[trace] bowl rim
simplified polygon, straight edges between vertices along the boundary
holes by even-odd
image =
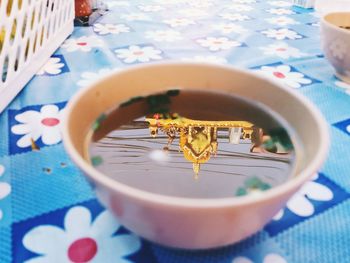
[[[243,206],[263,202],[280,197],[288,193],[294,192],[313,176],[321,166],[327,157],[330,141],[328,125],[320,111],[308,100],[303,96],[290,88],[283,85],[277,81],[264,76],[259,75],[248,70],[239,68],[229,65],[222,65],[210,63],[189,62],[177,61],[169,61],[165,62],[157,62],[150,64],[143,64],[129,67],[122,70],[115,70],[95,81],[88,86],[79,90],[69,101],[65,110],[65,117],[62,124],[62,136],[64,148],[72,160],[85,175],[98,185],[100,184],[105,188],[141,202],[146,202],[160,205],[185,208],[220,208],[236,206]],[[69,132],[69,125],[70,113],[78,101],[91,89],[101,82],[127,71],[139,70],[150,67],[169,66],[183,66],[181,65],[200,66],[207,66],[236,72],[237,73],[244,74],[268,83],[282,89],[295,99],[300,101],[306,107],[317,123],[317,128],[320,132],[320,136],[321,140],[318,145],[319,149],[307,166],[298,173],[298,175],[276,187],[271,188],[262,195],[248,195],[239,197],[213,198],[193,198],[169,196],[150,192],[129,186],[112,179],[100,172],[91,165],[81,156],[73,145]]]
[[[341,28],[333,23],[327,20],[329,16],[333,16],[337,14],[346,14],[350,16],[350,11],[338,11],[336,12],[330,12],[323,15],[322,15],[321,19],[322,23],[323,23],[328,26],[335,30],[346,34],[350,36],[350,30],[349,30],[342,28]]]

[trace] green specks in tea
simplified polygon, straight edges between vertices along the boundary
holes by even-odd
[[[177,90],[168,90],[166,93],[167,96],[178,96],[180,94],[180,90],[176,89]]]
[[[179,90],[170,90],[163,94],[158,94],[147,96],[146,99],[148,106],[148,113],[152,114],[156,114],[156,113],[165,115],[170,113],[171,99],[171,97],[176,96],[180,94]]]
[[[103,113],[104,114],[101,114],[93,124],[92,128],[94,132],[95,131],[98,130],[100,128],[101,124],[107,117],[107,115]]]
[[[247,190],[245,188],[239,187],[241,188],[238,188],[236,192],[236,196],[244,196],[248,194]]]
[[[270,188],[270,185],[266,183],[263,182],[260,178],[256,177],[254,177],[247,179],[245,182],[245,187],[249,189],[255,189],[266,190]]]
[[[135,103],[143,100],[145,98],[141,96],[136,96],[138,97],[134,97],[125,102],[120,105],[120,107],[125,107],[131,105]]]
[[[161,94],[157,94],[146,96],[145,97],[141,96],[134,97],[127,101],[121,104],[120,107],[124,107],[129,106],[135,103],[140,102],[145,100],[147,104],[148,108],[148,113],[153,114],[159,113],[160,114],[167,114],[170,112],[171,98],[171,97],[180,95],[180,90],[169,90],[165,93]]]
[[[290,137],[286,130],[283,128],[274,128],[276,129],[271,129],[268,131],[269,139],[263,142],[263,146],[269,151],[272,152],[276,152],[277,150],[277,144],[279,144],[283,147],[285,151],[289,151],[294,149],[294,147]]]
[[[103,160],[101,156],[95,156],[91,158],[91,161],[92,165],[96,167],[97,166],[101,165],[103,162]]]
[[[263,147],[269,152],[273,152],[273,153],[277,152],[277,148],[276,143],[271,139],[266,140],[263,144]]]
[[[236,192],[236,196],[242,196],[255,192],[265,191],[271,188],[271,185],[267,183],[264,183],[260,178],[256,177],[251,177],[246,180],[243,187],[238,188]]]

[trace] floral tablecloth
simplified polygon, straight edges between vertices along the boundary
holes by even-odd
[[[319,38],[319,19],[313,11],[292,7],[289,1],[259,0],[130,0],[126,1],[107,1],[111,10],[91,27],[77,27],[73,34],[49,60],[13,102],[0,116],[0,262],[62,263],[67,262],[221,262],[235,263],[330,262],[350,262],[350,96],[350,85],[335,78],[333,70],[322,54]],[[235,245],[208,251],[188,251],[169,249],[143,240],[124,229],[99,203],[89,185],[67,156],[61,142],[61,122],[67,100],[79,89],[113,69],[121,69],[134,64],[172,60],[199,61],[229,64],[256,71],[276,79],[306,96],[317,105],[329,123],[332,143],[329,157],[323,168],[288,203],[286,208],[282,211],[259,233]],[[348,53],[334,42],[331,49],[340,59]]]

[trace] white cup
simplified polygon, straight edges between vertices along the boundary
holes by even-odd
[[[321,20],[321,40],[324,53],[326,57],[335,69],[335,75],[342,80],[348,83],[350,83],[350,19],[350,11],[348,12],[334,12],[328,13],[323,16]]]

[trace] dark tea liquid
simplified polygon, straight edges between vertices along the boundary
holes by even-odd
[[[107,176],[123,184],[149,192],[171,196],[193,198],[218,198],[240,196],[251,194],[259,194],[288,180],[293,172],[296,160],[294,141],[278,115],[253,102],[234,96],[215,92],[188,90],[172,90],[165,93],[133,98],[107,113],[103,114],[94,124],[88,137],[85,157],[95,168]]]

